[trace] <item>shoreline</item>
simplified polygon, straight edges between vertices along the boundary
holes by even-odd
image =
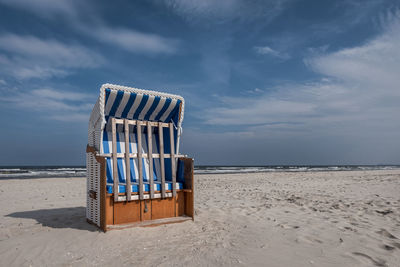
[[[202,176],[203,175],[213,175],[236,174],[249,174],[282,173],[306,173],[323,172],[321,173],[330,172],[338,172],[371,171],[381,171],[400,170],[400,166],[390,165],[382,165],[382,167],[389,167],[387,168],[375,168],[371,165],[371,169],[327,169],[323,170],[319,169],[309,169],[305,170],[297,169],[278,169],[260,170],[254,171],[248,170],[234,171],[236,170],[229,171],[223,170],[219,171],[199,172],[199,169],[195,169],[194,174]],[[0,176],[0,180],[25,179],[40,179],[47,178],[51,179],[58,178],[86,178],[86,176],[73,176],[75,175],[67,176],[56,176],[49,174],[50,175],[38,176],[31,175],[23,176],[9,176],[11,177],[4,176]],[[369,167],[369,165],[345,165],[337,166],[334,165],[330,166],[323,166],[327,168],[332,167]],[[222,166],[228,168],[232,167],[239,168],[243,167],[246,168],[253,168],[260,167],[264,168],[266,166],[253,166],[249,167],[243,166]],[[301,165],[296,167],[302,167],[323,168],[320,166],[305,166]]]

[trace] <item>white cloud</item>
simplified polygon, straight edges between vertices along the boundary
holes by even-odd
[[[221,106],[207,110],[202,116],[206,123],[214,125],[221,125],[225,127],[242,125],[260,137],[269,134],[295,133],[297,131],[322,136],[322,134],[336,134],[346,136],[364,136],[368,134],[375,135],[373,141],[388,135],[393,136],[400,131],[400,121],[398,117],[400,113],[400,77],[399,73],[400,65],[400,17],[398,17],[385,27],[382,34],[360,46],[342,49],[337,52],[317,55],[306,60],[308,66],[321,75],[320,81],[311,83],[295,84],[289,84],[282,86],[260,96],[236,97],[227,97],[221,98]]]
[[[72,0],[33,0],[35,1],[27,0],[0,0],[0,3],[6,5],[16,8],[23,9],[37,14],[41,16],[48,17],[53,16],[57,14],[65,14],[69,16],[76,16],[77,12],[77,5],[82,1]]]
[[[92,14],[93,10],[82,1],[70,0],[38,0],[34,1],[26,0],[0,0],[0,3],[31,12],[43,17],[47,17],[54,18],[58,13],[68,19],[70,25],[85,34],[101,42],[116,46],[130,52],[137,53],[164,53],[168,54],[176,52],[179,44],[178,40],[161,36],[157,34],[140,32],[132,29],[105,26],[101,18]],[[27,71],[21,74],[28,76],[36,74],[43,76],[43,73],[48,73],[51,71],[39,67],[34,73]],[[80,18],[85,17],[85,22]],[[71,60],[77,60],[74,56]],[[68,52],[63,49],[63,53]],[[30,47],[25,45],[26,49]],[[85,57],[81,60],[84,61]]]
[[[12,34],[6,34],[1,36],[0,37],[0,49],[19,55],[27,57],[34,57],[38,59],[49,61],[54,64],[69,67],[94,67],[98,65],[100,60],[98,55],[91,50],[79,45],[73,44],[68,44],[52,39],[42,39],[32,36],[24,36]]]
[[[330,54],[310,59],[306,61],[309,66],[319,73],[329,76],[335,77],[343,81],[365,85],[367,88],[383,86],[382,90],[395,87],[399,81],[400,51],[399,52],[400,42],[400,28],[398,24],[396,27],[390,27],[386,33],[362,46],[340,50],[340,51]]]
[[[72,92],[63,90],[56,90],[48,88],[43,88],[41,89],[37,89],[25,92],[15,91],[12,95],[4,96],[0,99],[0,103],[4,105],[9,105],[9,107],[19,109],[25,112],[36,112],[39,116],[62,121],[87,121],[90,111],[93,107],[93,101],[94,97],[91,95],[83,93]]]
[[[286,53],[283,53],[273,49],[268,46],[264,46],[262,47],[254,47],[255,51],[260,54],[265,55],[270,55],[270,56],[278,58],[284,60],[290,59],[290,55]]]
[[[54,76],[63,76],[68,74],[71,69],[78,68],[95,68],[102,64],[104,60],[101,56],[89,49],[77,44],[68,44],[52,39],[41,39],[37,37],[26,35],[26,36],[11,34],[4,34],[0,36],[0,50],[4,53],[0,54],[1,70],[6,73],[20,79],[33,78],[48,78]]]
[[[35,97],[43,98],[48,99],[59,101],[65,100],[70,101],[84,101],[92,98],[92,95],[82,93],[72,92],[59,91],[47,88],[42,88],[44,89],[37,89],[32,91],[31,94]]]
[[[292,120],[296,117],[300,117],[313,114],[315,106],[313,103],[306,102],[302,102],[289,98],[288,99],[277,96],[262,96],[255,99],[251,93],[251,97],[246,98],[226,97],[222,97],[221,100],[224,103],[222,107],[211,109],[205,112],[205,116],[207,124],[228,125],[251,125],[273,123],[283,121],[288,119]]]
[[[251,90],[247,90],[244,92],[250,95],[259,95],[265,93],[264,90],[263,90],[259,88],[255,88]]]
[[[164,4],[175,12],[189,21],[196,22],[205,22],[216,21],[220,22],[229,21],[233,19],[238,19],[246,21],[262,17],[266,20],[270,20],[278,16],[286,3],[291,1],[289,0],[271,0],[273,1],[256,0],[251,2],[243,0],[226,0],[222,1],[210,0],[204,0],[200,1],[194,0],[165,0]],[[154,2],[159,3],[159,0]]]
[[[137,53],[165,53],[167,54],[176,52],[179,44],[178,40],[170,38],[166,38],[156,34],[147,33],[139,32],[134,30],[122,28],[99,27],[94,29],[92,28],[87,28],[83,30],[95,38],[101,41],[121,48],[130,52]]]
[[[64,122],[71,122],[75,123],[80,122],[88,122],[90,113],[86,112],[87,113],[70,113],[66,114],[50,115],[48,118],[52,120]]]
[[[167,5],[174,9],[179,13],[186,15],[192,14],[190,15],[213,17],[223,17],[230,16],[235,13],[240,3],[240,0],[228,0],[224,1],[206,0],[201,1],[193,0],[187,0],[189,1],[181,0],[168,0],[165,1]]]
[[[0,0],[0,3],[16,8],[22,9],[45,18],[55,18],[56,15],[62,15],[68,20],[70,25],[85,34],[101,42],[116,46],[130,52],[137,53],[173,53],[177,50],[179,42],[178,40],[161,36],[153,33],[145,33],[126,28],[117,28],[106,26],[102,19],[93,10],[93,8],[88,6],[84,1],[72,0],[37,0],[33,1],[27,0]],[[43,76],[43,73],[48,73],[51,71],[41,68],[34,72]],[[22,74],[28,76],[35,74],[28,71],[26,71]],[[85,21],[81,20],[84,16]]]

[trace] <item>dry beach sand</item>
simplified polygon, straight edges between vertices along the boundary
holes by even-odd
[[[196,175],[196,221],[148,228],[134,228],[103,233],[85,222],[85,198],[86,182],[84,178],[22,179],[0,180],[0,266],[50,266],[54,265],[77,266],[105,265],[178,266],[384,266],[400,266],[400,170],[356,171],[240,174]]]

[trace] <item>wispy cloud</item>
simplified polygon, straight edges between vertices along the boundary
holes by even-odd
[[[253,89],[244,91],[247,93],[251,95],[259,95],[265,93],[264,90],[263,90],[259,88],[255,88]]]
[[[163,37],[157,34],[139,32],[131,29],[123,28],[113,28],[105,26],[101,26],[96,28],[88,27],[84,29],[81,27],[83,30],[94,38],[104,43],[108,43],[110,45],[116,46],[130,52],[135,53],[163,53],[168,54],[175,53],[177,50],[179,45],[179,41],[175,39]]]
[[[228,17],[234,15],[236,10],[240,4],[241,0],[233,0],[221,1],[207,0],[201,1],[191,0],[187,1],[183,0],[166,0],[165,3],[170,7],[179,13],[186,16],[188,15],[192,15],[204,17],[216,17],[223,18]]]
[[[59,0],[55,1],[51,0],[37,0],[33,1],[27,0],[0,0],[0,3],[9,6],[16,8],[22,9],[27,11],[32,12],[44,17],[52,17],[59,14],[66,14],[69,16],[77,16],[77,11],[81,1],[73,0]]]
[[[242,97],[221,97],[221,102],[223,102],[223,106],[207,110],[205,113],[206,123],[220,125],[250,125],[269,124],[287,120],[291,120],[292,121],[302,117],[311,115],[314,113],[315,105],[311,102],[301,102],[290,97],[282,97],[279,95],[264,95],[254,98],[254,94],[250,94],[251,96],[246,98]]]
[[[290,55],[287,53],[283,53],[273,49],[271,47],[267,46],[260,47],[258,46],[253,48],[255,49],[255,51],[260,54],[264,55],[268,55],[274,57],[284,60],[286,60],[290,59]]]
[[[87,121],[90,111],[92,108],[93,96],[88,94],[48,88],[44,88],[40,89],[37,89],[25,92],[17,91],[11,95],[3,96],[0,100],[0,104],[6,105],[10,108],[18,109],[24,112],[35,113],[39,116],[51,119],[65,121]]]
[[[280,14],[284,7],[291,0],[278,0],[268,1],[258,0],[249,2],[244,0],[227,0],[223,1],[207,0],[200,1],[192,0],[165,0],[164,4],[179,15],[189,21],[196,22],[205,22],[216,21],[220,22],[229,21],[233,19],[239,19],[243,21],[247,21],[262,17],[267,20],[271,20]],[[156,3],[160,3],[158,0]]]
[[[384,27],[383,33],[360,46],[342,49],[332,53],[326,53],[322,52],[305,60],[308,67],[321,75],[320,81],[309,83],[288,84],[256,97],[250,95],[246,98],[240,97],[222,97],[220,107],[207,110],[202,116],[207,124],[230,126],[246,125],[245,127],[261,136],[267,132],[293,133],[297,130],[318,132],[333,133],[348,135],[362,135],[368,132],[379,135],[400,132],[400,126],[398,115],[400,111],[400,92],[399,88],[400,80],[398,73],[400,66],[400,15],[398,11],[395,19],[391,19],[391,23]]]
[[[327,55],[319,56],[305,60],[306,64],[316,71],[324,75],[334,77],[348,83],[355,83],[364,86],[364,90],[377,91],[386,91],[395,88],[399,81],[398,69],[400,66],[400,21],[395,21],[390,25],[386,26],[385,33],[377,38],[370,41],[362,46],[344,49]]]
[[[19,79],[36,78],[47,78],[55,76],[63,76],[68,74],[73,69],[78,68],[94,68],[99,66],[105,61],[101,56],[89,49],[77,44],[65,43],[52,39],[41,39],[36,36],[8,34],[4,34],[0,36],[0,59],[2,72],[10,75]]]
[[[133,53],[144,53],[148,54],[159,53],[171,54],[178,50],[179,41],[173,38],[164,37],[158,34],[142,32],[132,29],[120,27],[112,27],[107,25],[100,16],[92,14],[97,12],[90,9],[88,5],[81,1],[69,0],[62,0],[58,1],[44,0],[33,1],[25,0],[17,0],[13,1],[7,0],[0,0],[0,3],[4,4],[30,12],[45,18],[57,18],[56,15],[61,15],[69,21],[70,26],[75,28],[79,32],[100,42],[109,44]]]

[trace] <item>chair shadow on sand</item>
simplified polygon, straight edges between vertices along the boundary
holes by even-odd
[[[90,231],[94,232],[99,230],[98,228],[86,222],[86,208],[81,206],[81,207],[58,208],[52,209],[44,209],[11,213],[11,214],[6,215],[7,217],[20,218],[33,219],[44,226],[55,228],[68,228],[82,230]]]

